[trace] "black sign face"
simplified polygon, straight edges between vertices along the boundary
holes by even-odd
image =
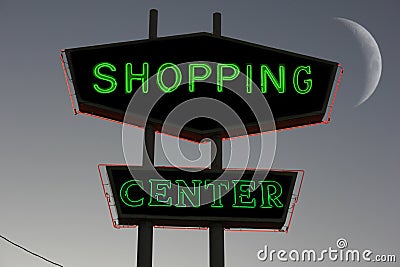
[[[247,228],[280,229],[284,226],[298,172],[292,171],[255,171],[247,170],[243,171],[235,170],[204,170],[197,172],[189,172],[173,168],[162,167],[156,169],[157,174],[143,167],[107,166],[106,169],[115,203],[118,216],[119,225],[136,225],[140,221],[144,219],[152,222],[156,225],[185,226],[208,226],[214,222],[221,222],[225,228]],[[133,168],[132,173],[128,168]]]
[[[260,122],[254,114],[254,107],[236,93],[242,93],[248,96],[255,94],[267,101],[278,129],[321,122],[326,112],[338,65],[337,63],[258,45],[226,37],[217,37],[205,32],[186,35],[158,38],[153,40],[143,40],[112,44],[70,49],[65,50],[67,60],[80,112],[87,113],[123,122],[126,111],[137,117],[143,116],[135,106],[127,109],[134,94],[141,94],[145,102],[156,90],[162,97],[155,102],[146,121],[153,123],[158,131],[172,110],[185,101],[202,97],[218,100],[230,107],[239,117],[245,127],[248,134],[260,132],[259,124],[268,122]],[[179,136],[194,140],[221,134],[226,138],[227,134],[225,127],[234,129],[237,125],[228,125],[200,116],[185,123]],[[231,85],[241,79],[241,83],[232,90]],[[138,118],[136,124],[134,119],[133,124],[144,126]],[[154,84],[148,81],[154,75]]]

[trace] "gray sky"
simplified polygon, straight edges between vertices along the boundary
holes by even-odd
[[[289,234],[253,233],[226,233],[226,266],[265,266],[272,263],[257,261],[256,253],[266,245],[273,249],[322,249],[334,247],[338,238],[346,238],[351,249],[371,249],[377,254],[396,254],[399,259],[399,192],[400,180],[398,175],[399,157],[398,125],[400,95],[398,84],[400,52],[398,1],[344,1],[210,1],[65,1],[15,1],[0,0],[0,134],[0,167],[2,171],[0,190],[0,233],[34,251],[66,266],[136,266],[136,230],[116,230],[112,227],[97,171],[97,163],[124,163],[121,140],[121,126],[92,118],[73,115],[59,58],[59,50],[66,48],[147,38],[148,13],[151,8],[159,9],[159,35],[163,36],[211,30],[212,13],[217,11],[223,14],[222,35],[339,62],[345,69],[330,124],[279,133],[274,168],[304,169],[306,173],[302,192]],[[208,232],[202,231],[156,230],[154,245],[154,266],[208,266]],[[367,59],[362,52],[363,46],[345,26],[332,18],[348,18],[361,24],[373,34],[380,48],[383,64],[383,72],[376,92],[361,106],[353,108],[363,94],[367,72]],[[0,240],[0,266],[46,266],[46,263]],[[325,265],[358,265],[355,263],[335,263],[327,261]],[[306,266],[310,263],[279,263]]]

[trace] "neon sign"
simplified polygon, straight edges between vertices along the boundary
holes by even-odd
[[[296,195],[293,194],[297,176],[304,171],[243,170],[223,169],[222,144],[223,138],[262,132],[329,121],[329,116],[323,121],[329,101],[338,63],[271,48],[221,36],[220,13],[214,13],[213,34],[201,33],[161,38],[157,38],[157,10],[150,10],[149,40],[145,40],[63,50],[61,58],[73,108],[75,112],[74,96],[78,104],[78,112],[136,125],[144,128],[143,167],[104,165],[109,182],[104,184],[99,164],[99,170],[104,193],[107,200],[114,227],[138,225],[138,266],[152,266],[152,250],[153,226],[209,226],[210,266],[224,266],[224,228],[254,228],[278,231],[288,230],[302,182],[302,177]],[[170,133],[171,127],[176,129],[173,135],[199,141],[207,137],[215,141],[210,152],[216,152],[211,160],[210,169],[194,169],[171,167],[155,167],[155,131]],[[183,116],[175,116],[176,121],[171,121],[168,116],[176,111]],[[227,85],[244,77],[239,85]],[[69,77],[73,84],[75,94],[70,90]],[[113,209],[118,213],[118,220],[113,218]],[[252,102],[246,96],[256,95]],[[185,105],[192,109],[178,109]],[[229,119],[218,116],[228,114]],[[289,209],[291,214],[286,225]]]
[[[98,116],[122,122],[125,115],[143,115],[141,114],[131,114],[127,108],[133,96],[137,93],[148,96],[155,92],[164,94],[153,108],[148,120],[161,132],[162,123],[173,109],[186,101],[201,97],[215,99],[229,106],[240,118],[248,134],[260,132],[260,128],[254,126],[258,122],[251,108],[229,87],[236,82],[240,83],[239,90],[249,96],[254,95],[263,98],[268,102],[277,129],[287,128],[323,122],[326,113],[336,74],[338,63],[268,47],[226,37],[217,36],[207,33],[190,34],[78,48],[66,49],[65,54],[73,85],[79,112]],[[226,137],[227,133],[217,123],[206,118],[199,118],[184,125],[178,136],[197,141],[218,134]],[[148,82],[154,78],[156,82],[152,85]],[[143,127],[140,123],[132,122],[138,126]],[[235,129],[235,124],[227,126]],[[245,77],[242,81],[239,73]],[[217,64],[211,66],[209,62]]]
[[[160,223],[175,226],[195,225],[206,226],[215,221],[222,221],[226,227],[247,227],[279,229],[283,226],[291,201],[295,183],[298,175],[298,171],[280,171],[242,170],[212,170],[208,169],[197,172],[188,172],[174,168],[160,167],[155,168],[160,177],[154,178],[154,173],[144,167],[134,167],[133,175],[129,170],[129,166],[107,166],[106,168],[118,215],[119,224],[126,225],[132,225],[137,224],[138,220],[145,218],[151,219],[155,224]]]

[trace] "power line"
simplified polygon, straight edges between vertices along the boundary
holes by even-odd
[[[1,238],[15,246],[33,255],[42,259],[43,260],[53,264],[57,266],[63,267],[63,266],[48,259],[31,251],[12,241],[1,235],[0,236]]]

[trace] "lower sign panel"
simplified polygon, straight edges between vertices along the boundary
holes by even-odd
[[[119,225],[136,225],[143,220],[153,221],[154,225],[173,226],[208,226],[213,223],[222,223],[225,228],[248,228],[271,229],[282,229],[285,223],[291,202],[298,171],[234,170],[222,170],[218,171],[209,169],[198,171],[164,167],[157,167],[152,170],[143,167],[119,166],[105,166],[115,204]]]

